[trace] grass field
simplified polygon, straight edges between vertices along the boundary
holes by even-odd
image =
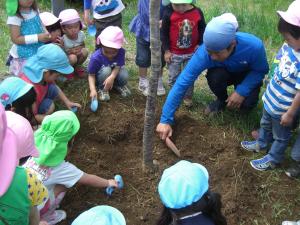
[[[231,12],[236,15],[239,23],[240,31],[252,33],[261,38],[264,42],[266,49],[269,63],[270,62],[283,42],[281,35],[277,31],[277,24],[278,18],[275,10],[286,10],[288,6],[292,1],[290,0],[270,0],[266,1],[260,0],[203,0],[197,1],[197,5],[201,8],[204,13],[207,22],[213,17],[225,12]],[[248,115],[241,115],[235,112],[225,112],[214,118],[206,118],[198,111],[202,110],[205,104],[214,98],[208,89],[206,84],[206,80],[202,77],[197,83],[194,97],[195,105],[190,111],[191,115],[200,120],[208,120],[214,126],[228,126],[228,132],[233,132],[241,138],[249,137],[250,131],[259,125],[259,121],[261,114],[261,105],[255,110]],[[126,9],[123,14],[123,29],[128,43],[125,47],[127,51],[127,64],[131,76],[130,81],[131,86],[136,86],[138,78],[137,75],[137,68],[134,62],[135,50],[135,36],[128,31],[128,24],[136,13],[137,0],[131,1],[128,0]],[[7,68],[5,65],[6,58],[11,45],[8,29],[6,22],[7,17],[3,6],[0,9],[0,35],[1,39],[0,54],[0,76],[7,74]],[[295,206],[294,203],[300,205],[300,199],[295,199],[295,202],[288,205],[283,205],[280,199],[272,202],[274,212],[272,212],[275,219],[281,216],[283,213],[289,215],[291,208]],[[279,173],[282,173],[282,170],[270,172],[270,175],[263,190],[268,190],[268,187],[275,189],[279,178]],[[39,6],[41,11],[50,10],[50,0],[39,0]],[[262,191],[260,204],[269,204],[270,200],[267,192]],[[93,37],[88,37],[86,43],[91,53],[94,48]],[[82,8],[80,3],[73,3],[67,2],[66,7],[75,7],[82,12]],[[253,224],[261,224],[272,225],[268,221],[262,220],[256,220],[253,218]],[[6,1],[0,0],[0,4],[4,6]],[[300,218],[300,212],[297,216]]]

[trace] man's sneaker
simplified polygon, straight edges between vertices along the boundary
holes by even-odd
[[[292,178],[300,178],[300,162],[298,162],[294,161],[290,167],[285,171],[286,175]]]
[[[44,215],[43,215],[41,219],[45,221],[50,225],[54,225],[66,219],[66,215],[67,215],[65,211],[63,210],[55,210],[52,214],[47,213]]]
[[[282,225],[300,225],[300,220],[298,221],[284,221],[283,220]]]
[[[251,160],[250,163],[253,168],[260,171],[263,171],[275,169],[278,165],[271,161],[271,159],[267,156],[269,155],[267,155],[262,158],[254,160]]]
[[[99,100],[102,101],[109,101],[110,100],[110,96],[108,91],[102,90],[100,89],[98,92],[99,96]]]
[[[120,86],[116,86],[115,89],[120,93],[122,97],[125,97],[123,98],[130,96],[131,94],[131,90],[130,92],[129,88],[125,85],[121,87]]]
[[[163,85],[161,84],[162,85],[158,84],[157,92],[157,96],[162,96],[166,94],[166,91]]]
[[[256,153],[261,151],[262,150],[264,149],[260,147],[258,141],[242,141],[241,143],[241,147],[246,150],[248,151],[255,152],[256,152]]]
[[[206,116],[207,115],[211,115],[222,111],[225,109],[226,104],[225,102],[221,102],[221,101],[217,99],[217,100],[214,101],[207,106],[204,112]]]

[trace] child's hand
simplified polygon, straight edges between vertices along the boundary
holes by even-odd
[[[112,179],[109,179],[108,182],[108,187],[114,187],[118,188],[118,182],[117,184],[116,180]]]
[[[114,82],[115,77],[111,76],[110,76],[103,82],[104,88],[104,90],[108,91],[112,89]]]
[[[66,107],[70,110],[72,110],[72,106],[73,107],[81,108],[81,105],[80,104],[69,101],[65,103]]]
[[[91,99],[95,99],[93,98],[97,99],[97,91],[96,90],[92,90],[90,93],[90,94]]]
[[[280,124],[283,126],[290,126],[292,124],[294,117],[294,116],[287,112],[285,113],[281,116],[281,119]]]
[[[165,50],[164,58],[166,62],[167,63],[171,63],[171,60],[172,54],[168,49],[166,52]]]
[[[51,39],[51,35],[48,33],[40,33],[42,34],[38,34],[38,39],[40,42],[44,42],[45,43],[50,41]]]

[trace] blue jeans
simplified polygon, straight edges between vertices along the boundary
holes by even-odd
[[[188,54],[178,55],[173,53],[172,56],[171,61],[168,65],[169,75],[168,83],[171,88],[175,83],[177,78],[188,62],[189,60],[192,56],[192,54]],[[185,97],[188,98],[192,98],[193,94],[194,85],[192,85],[192,86],[188,88],[185,94]]]
[[[299,132],[295,143],[294,144],[294,145],[291,151],[291,158],[296,161],[299,162],[300,162],[300,134]]]
[[[58,95],[58,89],[56,85],[54,84],[50,84],[48,88],[48,91],[45,97],[41,103],[38,109],[38,113],[40,114],[44,114],[48,111],[54,100]]]
[[[289,140],[291,136],[291,127],[288,127],[280,125],[280,118],[273,118],[264,108],[262,117],[260,123],[259,136],[258,141],[260,148],[264,148],[268,146],[268,144],[272,143],[271,147],[268,153],[269,158],[270,157],[271,161],[278,164],[279,163],[284,159],[284,154],[286,149],[288,145]]]
[[[102,90],[104,87],[103,82],[110,76],[112,72],[112,68],[110,67],[102,67],[98,72],[96,75],[96,82],[97,88]],[[129,77],[127,70],[124,68],[126,67],[121,67],[119,73],[115,79],[114,82],[113,86],[115,87],[116,86],[122,87],[126,85],[128,80],[128,75]]]

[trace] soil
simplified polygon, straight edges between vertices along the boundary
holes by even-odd
[[[166,168],[179,160],[159,139],[156,134],[154,140],[154,158],[159,170],[152,172],[143,172],[142,165],[142,143],[144,110],[146,98],[135,92],[132,98],[122,99],[116,94],[111,94],[111,101],[107,103],[101,103],[100,107],[96,113],[92,113],[88,108],[88,102],[78,114],[81,124],[80,133],[76,136],[74,150],[68,155],[68,160],[87,173],[93,173],[105,178],[111,178],[116,174],[121,174],[125,183],[124,189],[115,191],[109,198],[103,190],[90,187],[77,186],[69,191],[63,201],[61,208],[67,211],[68,219],[60,224],[69,224],[82,212],[96,205],[110,205],[119,209],[124,215],[128,225],[154,224],[161,211],[161,205],[157,191],[157,185],[162,172]],[[283,173],[274,181],[269,177],[276,176],[268,172],[264,173],[256,171],[249,164],[252,154],[242,151],[239,145],[238,131],[231,132],[225,127],[214,127],[206,122],[193,119],[189,113],[181,110],[176,117],[176,124],[174,128],[173,140],[182,154],[181,158],[206,165],[210,175],[210,183],[212,191],[218,192],[222,195],[223,211],[230,225],[255,224],[255,220],[269,222],[265,224],[279,224],[286,216],[297,215],[300,202],[290,202],[299,195],[292,187],[296,185],[295,181],[288,179]],[[285,212],[275,215],[277,211],[272,202],[281,198],[283,203],[296,205],[291,208],[292,212]],[[86,98],[86,93],[78,96],[74,92],[72,97],[82,101],[82,98]],[[157,110],[157,122],[161,111],[160,103]],[[273,183],[266,182],[269,178]],[[277,192],[279,186],[282,192]]]

